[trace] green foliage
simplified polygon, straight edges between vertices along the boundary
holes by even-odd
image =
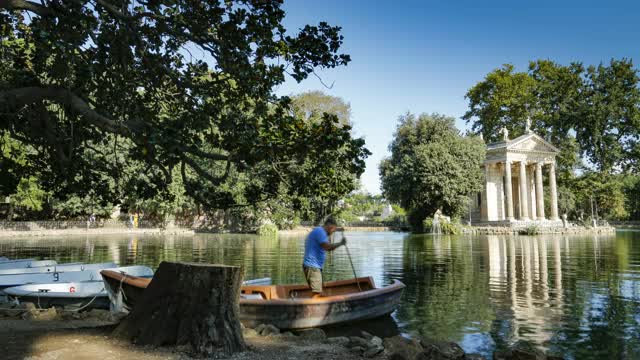
[[[406,214],[394,213],[394,214],[387,218],[381,221],[386,226],[390,227],[403,229],[408,227],[407,218]]]
[[[11,194],[25,174],[36,177],[40,186],[62,200],[88,197],[102,205],[124,202],[132,206],[146,206],[162,216],[186,204],[171,186],[178,172],[185,194],[207,210],[251,205],[273,199],[284,182],[291,197],[319,197],[328,203],[353,190],[353,178],[361,175],[367,154],[363,139],[352,138],[350,125],[342,124],[336,115],[323,114],[310,121],[290,113],[290,98],[276,96],[273,89],[284,82],[286,74],[301,82],[318,68],[332,68],[348,64],[350,57],[339,52],[343,41],[340,28],[323,22],[315,26],[305,25],[295,34],[288,33],[282,24],[285,15],[280,2],[224,1],[159,1],[147,3],[122,2],[113,7],[87,1],[63,2],[45,1],[27,11],[17,2],[0,2],[0,144],[2,148],[1,193]],[[6,152],[8,141],[18,141],[26,148],[27,161],[21,162]]]
[[[422,227],[425,233],[426,232],[431,232],[431,230],[433,226],[433,218],[429,217],[428,217],[424,219],[422,223]]]
[[[392,202],[396,202],[408,211],[409,222],[415,231],[422,231],[424,219],[433,215],[437,209],[441,209],[443,213],[455,217],[460,216],[467,208],[469,194],[479,191],[482,186],[482,175],[480,167],[485,158],[485,145],[477,136],[461,136],[455,127],[453,118],[438,114],[416,116],[412,114],[402,115],[390,147],[391,157],[383,160],[380,165],[383,195]]]
[[[521,229],[519,232],[520,234],[533,236],[534,235],[539,235],[540,233],[540,229],[535,225],[530,225],[525,228],[526,229]]]
[[[640,220],[640,176],[636,175],[624,175],[621,180],[625,201],[625,208],[626,212],[629,216],[629,220]]]
[[[277,236],[278,232],[278,226],[274,224],[266,223],[268,224],[263,224],[258,227],[257,231],[256,231],[258,235],[263,236],[273,236],[271,237]]]
[[[329,95],[317,90],[315,91],[310,91],[295,95],[291,97],[291,108],[295,117],[303,119],[309,122],[316,122],[322,119],[325,113],[331,114],[337,116],[341,124],[347,125],[351,125],[351,108],[349,103],[345,102],[342,98]]]
[[[98,202],[93,198],[89,196],[80,197],[78,196],[71,196],[63,200],[53,198],[48,205],[51,214],[47,218],[62,219],[86,219],[86,216],[93,213],[99,218],[108,218],[114,210],[114,205],[109,203],[103,204]]]
[[[343,208],[340,213],[340,216],[348,222],[361,221],[360,218],[363,218],[369,221],[375,217],[379,217],[381,214],[386,202],[381,195],[373,195],[364,191],[359,191],[350,194],[343,198],[344,202]]]
[[[599,218],[614,220],[625,220],[628,216],[625,207],[625,197],[623,189],[622,177],[618,176],[608,176],[601,173],[589,172],[576,179],[573,188],[576,195],[577,203],[581,205],[577,207],[578,217],[591,216],[592,204],[594,213]]]
[[[35,177],[29,177],[27,178],[22,178],[18,184],[16,193],[10,197],[11,204],[15,207],[22,207],[28,210],[35,211],[40,211],[43,209],[43,205],[46,200],[47,193],[39,186]]]
[[[459,223],[446,221],[441,221],[441,230],[443,234],[456,235],[461,233],[461,228]]]
[[[462,225],[457,222],[453,221],[449,222],[444,219],[440,219],[440,225],[442,234],[452,235],[456,235],[462,233]],[[433,218],[429,217],[423,220],[422,223],[423,232],[430,233],[432,229],[433,223]]]

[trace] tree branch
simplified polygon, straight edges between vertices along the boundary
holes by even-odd
[[[88,122],[102,130],[127,137],[131,137],[132,129],[132,124],[120,124],[90,108],[88,104],[81,98],[69,90],[57,87],[24,87],[4,91],[0,91],[0,108],[4,108],[15,111],[20,108],[46,100],[52,101],[68,107],[78,114],[83,115]]]
[[[108,2],[104,0],[95,0],[95,2],[103,7],[110,13],[116,17],[121,19],[124,20],[130,20],[131,18],[130,16],[125,14],[119,10],[114,6]]]
[[[226,170],[222,176],[218,177],[213,176],[208,172],[204,169],[192,159],[185,155],[181,155],[182,162],[188,165],[200,176],[210,181],[213,185],[217,185],[221,183],[227,179],[230,172],[230,165],[231,165],[230,161],[227,161]]]
[[[5,9],[10,11],[15,10],[26,10],[32,12],[41,16],[49,16],[54,14],[54,11],[48,7],[42,5],[35,2],[23,0],[0,0],[0,9]]]
[[[196,148],[188,147],[190,148],[182,147],[179,149],[184,152],[189,153],[198,157],[204,158],[212,160],[224,161],[225,160],[230,160],[230,156],[216,153],[209,153]]]

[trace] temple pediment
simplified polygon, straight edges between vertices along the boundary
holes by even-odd
[[[533,152],[554,153],[558,153],[559,150],[541,137],[535,134],[527,134],[515,139],[511,140],[506,147],[507,151],[518,151]]]

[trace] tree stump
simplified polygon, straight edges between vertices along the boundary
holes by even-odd
[[[239,320],[239,296],[243,272],[242,268],[233,266],[162,262],[149,285],[127,318],[116,328],[114,335],[132,341],[137,344],[161,346],[170,345],[182,346],[190,345],[193,353],[203,356],[219,354],[227,356],[233,353],[242,351],[246,348]]]

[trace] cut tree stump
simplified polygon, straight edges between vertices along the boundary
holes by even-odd
[[[203,356],[222,355],[227,356],[246,349],[239,320],[239,297],[243,271],[241,267],[218,265],[209,265],[185,263],[162,262],[149,285],[129,315],[114,331],[115,336],[127,339],[138,344],[160,346],[172,345],[179,346],[190,345],[193,353]]]

